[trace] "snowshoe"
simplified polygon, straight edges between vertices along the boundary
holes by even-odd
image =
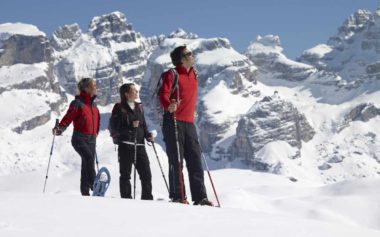
[[[99,196],[103,197],[105,194],[110,184],[111,180],[110,172],[109,171],[106,167],[102,167],[99,171],[95,178],[95,180],[93,186],[93,192],[92,196]]]

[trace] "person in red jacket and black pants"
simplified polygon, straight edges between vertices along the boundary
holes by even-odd
[[[204,173],[201,158],[201,150],[194,121],[197,98],[197,89],[198,83],[194,69],[194,59],[192,53],[184,46],[179,46],[172,51],[170,55],[173,63],[178,74],[178,82],[173,94],[171,94],[174,82],[174,76],[171,69],[164,73],[163,78],[163,82],[160,93],[160,101],[165,111],[163,122],[163,134],[170,166],[169,171],[170,197],[173,202],[182,202],[187,203],[183,179],[181,180],[183,176],[179,170],[176,135],[175,132],[174,114],[175,112],[178,131],[178,139],[180,159],[185,159],[189,177],[190,188],[192,199],[195,205],[214,205],[207,198],[206,189],[204,183]],[[186,200],[182,200],[182,191]]]
[[[90,78],[82,78],[77,85],[80,92],[71,103],[67,112],[57,127],[53,128],[53,133],[56,135],[61,135],[70,124],[72,121],[74,126],[74,130],[71,141],[72,145],[76,151],[81,157],[82,162],[81,169],[80,191],[83,196],[88,196],[90,195],[89,191],[92,190],[93,183],[96,175],[95,166],[96,138],[99,132],[100,122],[100,113],[94,101],[97,94],[97,88],[94,80]]]

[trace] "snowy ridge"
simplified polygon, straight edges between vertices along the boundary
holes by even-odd
[[[0,24],[0,41],[3,41],[7,40],[10,36],[15,35],[35,36],[46,36],[46,34],[38,29],[36,26],[28,24],[20,23],[3,23],[5,24]]]

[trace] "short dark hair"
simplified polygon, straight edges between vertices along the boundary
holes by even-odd
[[[181,65],[182,63],[183,52],[186,48],[186,45],[181,46],[177,47],[170,53],[170,55],[171,59],[174,66]]]
[[[77,83],[77,87],[80,92],[84,91],[88,86],[90,82],[90,81],[94,80],[91,78],[83,78]]]
[[[120,98],[122,103],[126,102],[127,100],[127,98],[125,98],[125,93],[130,93],[128,92],[132,89],[130,88],[136,84],[133,83],[126,83],[122,85],[119,89]]]

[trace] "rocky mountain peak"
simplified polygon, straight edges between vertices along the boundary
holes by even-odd
[[[142,36],[133,30],[132,24],[128,24],[126,16],[122,13],[117,11],[111,13],[100,16],[94,17],[91,22],[89,28],[89,35],[95,38],[98,43],[108,47],[110,46],[110,41],[114,41],[118,43],[123,42],[136,42]]]
[[[191,39],[197,39],[198,37],[198,35],[190,32],[190,33],[187,32],[181,28],[178,28],[177,30],[169,34],[168,38],[174,38]]]
[[[263,74],[271,74],[273,78],[283,79],[291,81],[298,81],[305,80],[313,73],[315,73],[316,69],[309,65],[297,62],[287,58],[283,53],[279,36],[273,35],[267,35],[263,37],[259,35],[256,40],[257,41],[251,43],[247,49],[245,54],[259,69]]]
[[[73,46],[74,42],[80,38],[82,34],[82,32],[79,25],[75,23],[75,24],[68,25],[64,25],[64,26],[58,28],[53,34],[50,41],[53,48],[57,51],[63,51],[68,49]]]
[[[338,33],[337,35],[330,38],[328,42],[328,45],[332,45],[336,47],[339,47],[341,43],[347,40],[348,40],[356,34],[366,29],[369,25],[374,23],[374,14],[366,10],[362,10],[360,9],[351,15],[344,21],[343,25],[338,28]]]
[[[281,140],[286,142],[291,146],[299,149],[302,145],[302,141],[307,142],[311,140],[315,134],[314,130],[308,122],[305,116],[297,110],[297,109],[291,102],[281,99],[276,91],[273,96],[267,96],[253,105],[246,115],[242,116],[238,123],[235,140],[229,149],[230,155],[235,159],[244,159],[253,162],[257,152],[267,144],[276,140]]]
[[[329,39],[326,46],[319,45],[309,50],[305,50],[303,54],[300,58],[301,62],[308,63],[320,69],[330,72],[337,73],[344,80],[348,82],[344,88],[350,89],[357,88],[362,85],[377,80],[380,76],[380,69],[379,65],[380,57],[380,24],[379,9],[374,13],[364,10],[359,10],[346,19],[342,26],[338,28],[338,33]]]

